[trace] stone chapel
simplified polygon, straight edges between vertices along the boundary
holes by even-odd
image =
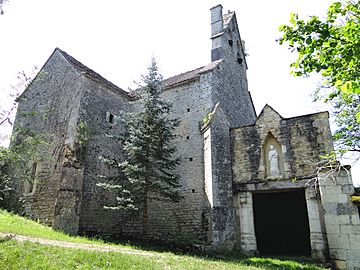
[[[179,203],[150,201],[148,239],[168,243],[180,237],[193,239],[214,250],[240,249],[248,254],[257,253],[264,255],[305,255],[324,261],[331,260],[338,269],[360,269],[360,224],[358,207],[350,200],[355,190],[348,167],[328,176],[316,172],[321,156],[332,151],[333,145],[327,112],[285,118],[269,105],[265,106],[258,116],[255,111],[246,78],[247,64],[235,12],[223,13],[221,4],[211,8],[211,62],[207,65],[164,80],[165,91],[161,95],[174,103],[172,114],[182,121],[176,131],[176,144],[181,161],[177,171],[181,178],[181,193],[185,198]],[[141,232],[141,218],[135,215],[129,216],[126,212],[104,209],[103,205],[108,205],[115,200],[114,195],[98,187],[99,175],[114,175],[98,158],[110,154],[123,157],[122,146],[110,137],[123,131],[119,111],[131,112],[138,109],[129,94],[57,47],[33,81],[19,98],[14,130],[19,127],[26,128],[43,135],[51,142],[48,146],[39,150],[49,158],[30,164],[36,181],[19,187],[25,202],[25,211],[27,215],[57,229],[71,234],[102,235],[110,237],[127,237],[136,238]],[[91,132],[80,155],[75,150],[79,137],[79,123],[85,123]],[[202,122],[206,115],[210,121]]]

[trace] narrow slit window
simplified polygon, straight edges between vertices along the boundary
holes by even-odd
[[[190,159],[189,157],[189,161],[192,162],[193,160],[192,156]]]
[[[243,60],[241,57],[240,53],[237,53],[237,62],[240,64],[242,64]]]
[[[187,108],[187,112],[190,112],[190,108]]]
[[[113,124],[114,122],[114,115],[113,114],[109,114],[109,121],[108,119],[109,123]]]

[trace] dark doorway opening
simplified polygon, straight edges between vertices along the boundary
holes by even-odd
[[[308,216],[304,190],[268,193],[253,193],[253,200],[255,228],[258,249],[261,254],[266,255],[299,255],[310,256],[310,234]]]

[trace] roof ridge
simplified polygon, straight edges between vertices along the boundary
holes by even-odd
[[[119,87],[106,79],[99,74],[82,63],[64,51],[59,48],[54,49],[62,54],[65,59],[79,72],[89,76],[94,79],[98,80],[108,87],[114,89],[119,92],[129,97],[129,93]],[[194,79],[201,75],[210,71],[217,67],[217,66],[222,60],[222,59],[212,62],[207,65],[199,67],[189,71],[183,72],[179,74],[170,77],[163,80],[164,87],[169,87],[179,83]]]
[[[223,28],[225,29],[228,25],[231,20],[234,16],[235,15],[235,11],[229,11],[229,12],[225,14],[224,13],[222,17],[223,21]]]
[[[96,80],[102,83],[106,86],[117,91],[122,94],[128,96],[128,92],[127,92],[110,81],[106,79],[98,73],[93,70],[82,63],[69,54],[57,47],[55,50],[59,51],[63,56],[74,68],[75,69],[81,73],[83,73]]]
[[[191,80],[196,78],[202,74],[206,73],[212,70],[217,67],[217,65],[223,60],[221,59],[216,61],[212,62],[205,66],[202,66],[198,68],[175,75],[163,80],[163,83],[165,87],[169,87],[176,84]]]

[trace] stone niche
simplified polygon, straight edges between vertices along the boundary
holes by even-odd
[[[326,261],[329,255],[328,240],[324,215],[322,201],[313,188],[307,186],[308,181],[314,178],[314,166],[319,160],[319,155],[330,152],[333,148],[327,113],[319,113],[288,118],[284,118],[271,107],[266,105],[253,125],[239,127],[231,130],[233,186],[233,201],[236,212],[236,234],[237,246],[247,253],[259,253],[265,255],[271,254],[295,256],[310,256],[321,261]]]
[[[262,148],[265,167],[265,177],[268,179],[276,179],[283,178],[284,174],[284,161],[282,153],[282,148],[280,144],[275,137],[271,132],[268,132],[264,143]]]
[[[275,180],[289,181],[293,179],[308,179],[315,176],[316,170],[314,165],[320,161],[320,156],[330,152],[333,148],[331,138],[331,134],[328,119],[328,114],[325,112],[289,118],[284,118],[280,115],[270,106],[266,105],[253,125],[231,129],[232,145],[232,161],[233,183],[255,183],[264,181]]]

